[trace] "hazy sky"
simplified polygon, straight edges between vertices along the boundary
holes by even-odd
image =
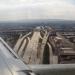
[[[10,21],[15,20],[24,20],[27,19],[25,20],[30,19],[62,19],[71,20],[75,20],[75,0],[0,0],[0,21],[2,21],[7,20],[5,21],[10,20]]]

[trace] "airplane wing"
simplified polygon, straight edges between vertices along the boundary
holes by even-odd
[[[0,38],[0,75],[37,75],[35,74],[40,75],[75,75],[75,64],[61,64],[47,65],[27,65],[21,61],[21,60],[13,50],[6,44],[2,38]]]
[[[14,54],[16,53],[6,44],[2,38],[0,38],[0,75],[32,75],[33,73],[27,65],[21,61],[17,55],[18,54]]]
[[[75,64],[55,64],[51,65],[29,65],[35,73],[42,75],[75,75]]]

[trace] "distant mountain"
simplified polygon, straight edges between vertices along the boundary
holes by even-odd
[[[0,24],[0,30],[7,29],[25,29],[30,27],[43,26],[49,26],[57,28],[61,28],[70,27],[74,27],[75,29],[75,21],[68,20],[54,19],[45,19],[43,20],[29,20],[15,21],[4,21],[6,22],[1,21]]]

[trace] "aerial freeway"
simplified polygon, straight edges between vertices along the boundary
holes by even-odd
[[[42,48],[41,48],[43,50],[46,43],[47,41],[48,36],[51,37],[49,40],[52,39],[53,37],[51,37],[53,34],[48,33],[49,34],[48,36],[46,35],[48,31],[47,32],[45,32],[44,31],[42,33],[46,33],[44,34],[43,39],[42,39],[42,36],[41,37],[39,31],[34,32],[33,36],[32,37],[29,44],[28,44],[28,47],[26,48],[27,51],[26,51],[26,53],[25,53],[25,58],[24,58],[25,60],[23,60],[23,58],[20,57],[19,54],[16,53],[14,50],[12,49],[7,44],[2,38],[0,38],[0,75],[75,75],[75,64],[59,64],[57,63],[57,64],[54,64],[51,62],[52,60],[50,59],[50,63],[49,64],[42,64],[40,60],[40,65],[39,64],[34,65],[34,64],[30,64],[30,63],[35,63],[34,61],[28,61],[28,60],[26,60],[27,58],[26,58],[26,55],[29,56],[30,53],[27,52],[30,51],[29,49],[33,50],[34,49],[35,52],[35,49],[37,49],[37,48],[35,48],[35,45],[37,46],[37,40],[39,35],[39,38],[41,38],[41,39],[43,40],[42,42],[44,43],[42,44]],[[60,35],[57,35],[60,36],[60,38],[59,37],[57,37],[54,39],[56,41],[58,40],[58,41],[64,39],[63,38],[61,39],[61,36]],[[31,34],[30,32],[28,35],[24,36],[25,37]],[[19,38],[19,40],[18,41],[20,41],[23,37],[21,37],[21,39]],[[33,56],[32,60],[36,58]],[[17,48],[18,46],[15,46],[16,47],[16,51],[17,51]],[[22,48],[18,50],[22,50]],[[23,42],[26,41],[25,39]],[[36,30],[38,29],[39,30],[39,28],[36,29]],[[46,44],[49,45],[49,43]],[[64,48],[61,48],[63,50]],[[68,49],[68,48],[65,48],[65,49]],[[50,55],[50,58],[51,58],[51,55]],[[44,60],[47,60],[44,58]],[[42,27],[43,30],[44,28]],[[37,37],[35,38],[36,35]],[[50,43],[51,41],[49,41]],[[34,44],[36,42],[36,44]],[[33,44],[31,45],[31,43]],[[23,47],[22,45],[21,47]],[[34,46],[33,48],[32,46]],[[30,47],[32,47],[32,49]],[[27,55],[27,53],[29,54]],[[29,62],[28,64],[27,62]],[[19,45],[19,42],[18,45]],[[30,39],[28,38],[28,39]],[[26,62],[25,61],[26,60]],[[56,62],[54,61],[56,63]],[[46,27],[47,28],[47,27]],[[33,45],[34,44],[34,45]],[[70,48],[71,49],[71,48]],[[50,51],[51,52],[51,51]],[[31,53],[32,54],[32,53]],[[72,53],[73,54],[73,53]],[[36,54],[35,54],[36,55]],[[42,57],[42,56],[41,56]],[[39,58],[39,57],[38,58]],[[41,58],[42,59],[42,58]],[[52,64],[51,63],[52,63]]]

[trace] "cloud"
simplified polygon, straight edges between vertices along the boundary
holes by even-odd
[[[0,0],[0,20],[15,20],[30,19],[65,19],[69,20],[67,19],[71,20],[75,20],[75,14],[74,16],[75,11],[74,8],[75,10],[75,5],[69,2],[69,0]]]

